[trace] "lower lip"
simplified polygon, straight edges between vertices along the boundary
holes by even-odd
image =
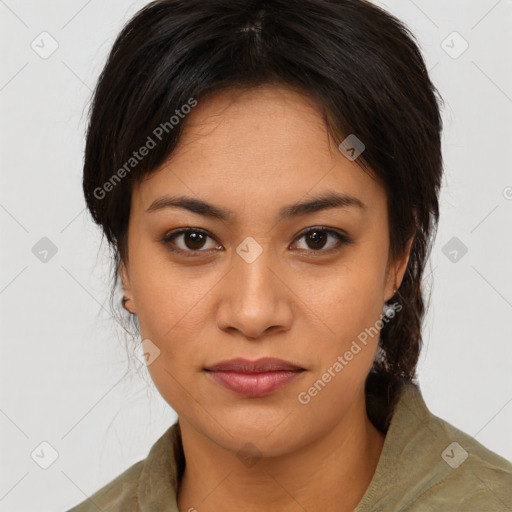
[[[260,397],[268,395],[283,387],[304,371],[276,371],[261,373],[242,373],[231,371],[208,371],[211,377],[228,389],[243,396]]]

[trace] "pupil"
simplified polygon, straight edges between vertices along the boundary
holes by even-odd
[[[326,233],[321,232],[319,233],[323,233],[320,236],[318,231],[314,231],[309,234],[309,238],[313,241],[313,248],[315,249],[322,248],[325,243],[325,241]]]
[[[191,249],[197,249],[201,248],[204,244],[203,235],[200,233],[187,233],[185,237],[185,242],[188,248]]]

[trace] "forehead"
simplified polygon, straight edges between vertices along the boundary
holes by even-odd
[[[199,101],[197,105],[186,118],[184,132],[175,156],[190,143],[196,142],[211,150],[220,145],[230,153],[236,153],[242,158],[259,144],[264,143],[266,147],[260,147],[257,153],[263,156],[270,151],[274,152],[299,143],[306,143],[308,149],[327,154],[328,133],[317,107],[309,97],[283,86],[266,84],[248,89],[228,88]]]
[[[264,85],[246,90],[227,89],[199,101],[186,118],[183,133],[178,145],[165,163],[142,183],[137,192],[146,208],[162,193],[184,193],[203,199],[221,197],[235,209],[238,203],[265,206],[291,203],[308,194],[316,195],[331,191],[357,196],[365,203],[375,203],[376,196],[384,194],[382,188],[355,163],[344,156],[330,137],[320,111],[311,98],[282,86]]]

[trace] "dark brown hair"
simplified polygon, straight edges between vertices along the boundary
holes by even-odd
[[[421,330],[425,307],[422,285],[422,277],[439,218],[438,197],[442,175],[440,95],[430,79],[415,38],[404,24],[382,9],[364,0],[157,0],[149,3],[132,18],[118,35],[95,89],[90,111],[84,162],[83,187],[87,206],[95,222],[100,225],[113,251],[114,261],[112,298],[117,282],[120,261],[127,261],[127,231],[132,187],[163,164],[176,146],[186,124],[185,106],[227,87],[251,87],[266,83],[286,85],[306,94],[316,102],[332,138],[338,143],[352,133],[365,144],[365,150],[355,161],[383,185],[387,193],[391,257],[402,254],[409,239],[414,237],[405,276],[392,301],[400,303],[402,310],[381,329],[378,355],[366,382],[369,417],[379,428],[386,429],[402,385],[413,381],[422,342]],[[133,161],[133,152],[150,143],[148,137],[157,144],[142,158]]]

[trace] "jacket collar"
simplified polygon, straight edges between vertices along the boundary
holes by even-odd
[[[178,422],[176,422],[160,437],[152,447],[146,459],[139,477],[137,488],[137,496],[140,512],[153,512],[157,510],[161,512],[179,512],[177,505],[178,473],[178,462],[183,455],[183,450],[181,442],[181,434]]]

